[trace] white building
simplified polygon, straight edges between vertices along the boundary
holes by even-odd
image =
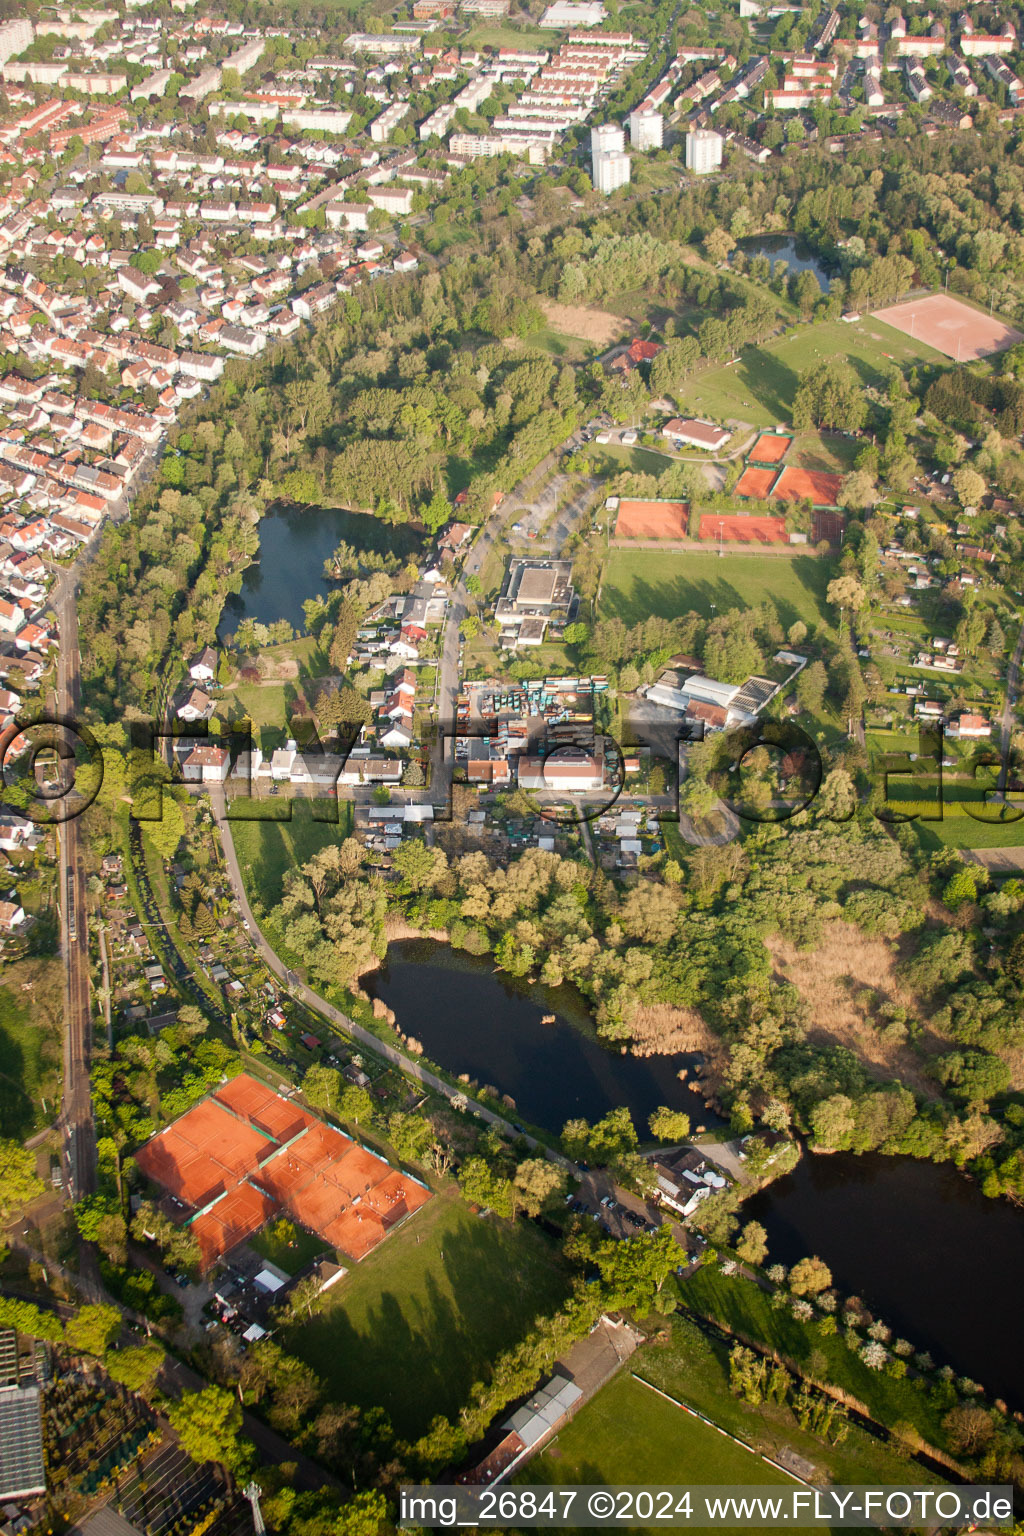
[[[170,81],[172,73],[171,69],[162,69],[156,71],[139,85],[132,89],[130,96],[131,102],[142,101],[147,101],[153,98],[162,98]]]
[[[471,158],[492,157],[503,154],[509,154],[528,159],[531,164],[542,164],[546,161],[549,147],[545,142],[511,134],[477,135],[453,132],[449,139],[449,151],[453,155]]]
[[[345,38],[344,48],[347,53],[366,53],[380,56],[393,57],[418,51],[422,46],[422,37],[416,34],[374,34],[352,33]]]
[[[182,763],[183,776],[188,781],[208,783],[213,782],[223,783],[228,775],[230,764],[230,755],[227,749],[207,742],[197,746]]]
[[[411,213],[414,194],[412,188],[384,187],[372,187],[368,192],[368,199],[373,206],[388,214],[403,217]]]
[[[233,70],[241,77],[254,67],[262,55],[265,47],[265,41],[261,38],[256,38],[246,43],[240,48],[222,61],[221,70]]]
[[[664,121],[660,113],[652,109],[638,109],[630,114],[628,121],[631,146],[638,151],[643,152],[661,148],[663,144],[664,128]]]
[[[911,56],[905,60],[907,85],[916,102],[922,103],[931,99],[933,92],[929,84],[920,57]]]
[[[600,25],[606,18],[607,13],[601,0],[555,0],[547,8],[540,21],[540,27],[557,30],[575,27],[592,27]]]
[[[553,793],[585,793],[601,790],[604,780],[604,759],[581,752],[575,753],[567,749],[544,759],[523,755],[518,761],[518,784],[521,789]]]
[[[454,119],[457,109],[453,103],[444,103],[427,116],[419,125],[418,132],[421,141],[425,141],[434,136],[441,137],[448,129]]]
[[[5,63],[11,58],[27,49],[33,41],[33,24],[28,18],[17,18],[3,23],[0,27],[0,64]]]
[[[722,135],[710,129],[694,129],[687,132],[685,143],[685,161],[687,168],[697,175],[709,174],[721,167],[724,141]]]
[[[592,179],[595,189],[607,195],[630,182],[630,162],[625,150],[623,129],[615,124],[605,124],[591,130],[592,170]]]
[[[328,227],[334,229],[342,228],[346,230],[364,232],[368,230],[371,205],[367,203],[346,202],[342,197],[327,203],[325,211]]]
[[[370,124],[370,136],[372,141],[376,143],[386,142],[396,127],[409,115],[410,107],[409,102],[397,101],[386,108],[384,112]]]
[[[282,111],[281,120],[283,125],[302,130],[320,131],[335,135],[344,135],[347,131],[353,115],[351,111],[330,108],[298,109],[293,108]]]

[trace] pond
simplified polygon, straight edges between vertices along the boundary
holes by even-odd
[[[872,1312],[918,1348],[930,1351],[938,1364],[949,1364],[1016,1408],[1024,1407],[1024,1312],[1020,1303],[1024,1264],[1024,1213],[1003,1200],[991,1200],[952,1166],[872,1154],[805,1155],[796,1169],[744,1205],[744,1218],[761,1221],[768,1234],[769,1261],[789,1265],[811,1253],[828,1263],[840,1292],[859,1295]]]
[[[513,1098],[520,1117],[556,1135],[570,1118],[582,1117],[593,1123],[614,1107],[628,1106],[641,1139],[648,1139],[647,1118],[661,1104],[688,1112],[693,1123],[715,1128],[722,1123],[676,1075],[683,1066],[691,1072],[699,1057],[684,1055],[638,1057],[600,1043],[582,996],[568,985],[553,989],[518,981],[496,970],[490,957],[476,957],[426,939],[390,944],[384,968],[363,979],[364,988],[393,1008],[399,1029],[421,1041],[427,1056],[453,1074],[464,1074]],[[556,1022],[544,1025],[542,1018],[553,1013]]]
[[[1003,1201],[989,1200],[952,1166],[872,1154],[807,1155],[794,1171],[746,1203],[743,1218],[760,1220],[768,1234],[769,1260],[789,1265],[812,1253],[826,1261],[842,1294],[859,1294],[871,1311],[919,1349],[925,1349],[1018,1408],[1024,1408],[1024,1325],[1020,1300],[1024,1261],[1024,1213]],[[699,1058],[684,1056],[635,1057],[600,1043],[583,997],[571,986],[549,989],[515,980],[495,970],[491,957],[474,957],[431,940],[392,943],[383,969],[363,979],[364,988],[393,1008],[399,1029],[421,1041],[427,1055],[451,1073],[464,1074],[515,1099],[517,1116],[555,1134],[574,1116],[594,1122],[615,1106],[628,1106],[640,1136],[646,1139],[648,1115],[662,1103],[689,1112],[693,1123],[716,1129],[722,1123],[676,1075],[682,1065],[690,1069]]]
[[[823,292],[827,293],[830,288],[830,273],[822,259],[803,238],[791,234],[785,235],[780,234],[751,237],[739,240],[736,248],[749,260],[759,255],[767,257],[774,273],[776,262],[786,262],[790,274],[811,270],[818,279]]]
[[[323,574],[324,562],[343,540],[359,550],[391,551],[403,556],[418,546],[417,536],[409,529],[388,526],[371,515],[324,507],[278,504],[271,506],[259,524],[260,542],[258,561],[244,571],[240,593],[228,596],[218,628],[218,642],[223,643],[246,617],[266,624],[285,619],[297,629],[304,629],[303,601],[318,594],[326,595],[330,587]]]

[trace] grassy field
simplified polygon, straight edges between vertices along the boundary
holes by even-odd
[[[242,876],[250,897],[256,896],[267,910],[276,906],[282,896],[284,871],[300,866],[321,849],[344,839],[351,828],[351,802],[338,801],[339,824],[313,821],[311,801],[302,799],[288,800],[284,796],[260,804],[270,813],[281,814],[291,807],[291,820],[232,820],[232,835]]]
[[[550,327],[530,332],[528,339],[530,345],[543,349],[559,360],[567,362],[579,362],[586,358],[593,349],[585,339],[567,334]]]
[[[616,444],[591,444],[588,449],[588,457],[592,465],[594,474],[603,477],[609,477],[628,471],[660,476],[671,468],[673,460],[669,454],[638,446],[629,447]]]
[[[436,1413],[457,1418],[472,1386],[496,1355],[522,1339],[535,1316],[556,1309],[568,1291],[568,1277],[552,1245],[528,1222],[509,1225],[472,1215],[455,1190],[446,1189],[350,1272],[326,1297],[324,1309],[287,1333],[286,1347],[309,1362],[326,1379],[332,1398],[365,1407],[380,1405],[387,1411],[400,1435],[420,1436]]]
[[[993,801],[985,804],[985,793],[994,787],[997,769],[979,769],[976,777],[971,777],[969,769],[962,773],[950,768],[943,773],[941,796],[941,819],[935,815],[940,806],[938,784],[933,776],[922,771],[905,775],[890,775],[887,790],[887,805],[894,813],[917,814],[914,826],[922,846],[929,852],[944,848],[981,849],[1024,846],[1024,807],[1018,794],[1005,809]],[[886,751],[917,750],[916,743],[908,748],[890,747]],[[956,748],[947,744],[947,752]]]
[[[1024,846],[1024,817],[1015,821],[995,822],[983,822],[973,819],[953,805],[946,804],[942,821],[916,819],[914,826],[921,845],[928,853],[942,848],[987,849],[1006,847],[1018,848]]]
[[[281,683],[252,684],[246,683],[237,686],[227,697],[237,702],[256,728],[271,727],[284,727],[286,723],[286,696],[294,697],[294,686]]]
[[[681,1284],[682,1299],[691,1308],[722,1323],[733,1333],[768,1346],[805,1369],[815,1352],[819,1361],[816,1376],[838,1385],[865,1404],[874,1419],[889,1426],[903,1420],[914,1425],[929,1444],[943,1444],[944,1438],[936,1406],[907,1379],[897,1379],[872,1370],[847,1348],[841,1335],[824,1336],[814,1326],[798,1322],[788,1309],[773,1310],[766,1294],[750,1281],[722,1274],[715,1266],[701,1268]]]
[[[773,1403],[754,1406],[733,1395],[729,1389],[728,1348],[721,1340],[708,1338],[689,1318],[674,1318],[667,1342],[644,1352],[634,1369],[662,1390],[698,1409],[718,1424],[770,1456],[787,1446],[828,1472],[834,1484],[873,1482],[896,1484],[912,1481],[923,1469],[911,1466],[892,1446],[878,1440],[853,1423],[846,1438],[838,1445],[830,1445],[799,1427],[789,1409]]]
[[[850,326],[840,321],[805,327],[760,348],[746,348],[736,362],[695,374],[677,395],[679,406],[716,419],[735,419],[763,426],[788,420],[800,374],[825,358],[839,356],[849,360],[863,385],[881,383],[892,366],[904,368],[913,363],[938,362],[941,354],[869,317]]]
[[[678,1483],[729,1485],[760,1484],[795,1486],[794,1481],[666,1400],[640,1382],[627,1370],[618,1374],[574,1419],[528,1468],[524,1481],[550,1483],[625,1483],[659,1485]],[[638,1375],[645,1371],[646,1355],[637,1366]]]
[[[855,459],[864,446],[862,441],[831,434],[808,432],[799,435],[784,462],[810,469],[845,474],[853,468]]]
[[[295,1229],[294,1241],[288,1242],[279,1230],[280,1223],[276,1222],[249,1240],[249,1245],[264,1258],[288,1274],[294,1276],[319,1255],[324,1253],[326,1246],[322,1238],[299,1227]]]
[[[35,960],[10,968],[10,986],[0,987],[0,1136],[22,1140],[51,1119],[56,1107],[53,1095],[58,1094],[59,1026],[63,1004],[60,968],[56,962]]]
[[[707,617],[733,609],[754,607],[764,601],[773,602],[781,623],[787,628],[799,618],[814,626],[830,626],[832,618],[824,599],[833,571],[832,563],[807,555],[722,555],[710,548],[706,551],[612,549],[605,570],[601,603],[602,615],[620,617],[629,625],[656,614],[670,619],[693,609]]]
[[[553,33],[540,28],[526,25],[513,27],[509,25],[502,26],[490,23],[483,23],[473,28],[465,37],[460,39],[460,46],[470,48],[552,48]]]

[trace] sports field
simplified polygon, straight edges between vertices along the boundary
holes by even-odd
[[[1022,340],[1021,333],[997,319],[946,293],[937,293],[926,297],[875,311],[872,317],[913,338],[924,341],[947,356],[961,362],[976,360],[1006,349]]]
[[[135,1159],[145,1175],[185,1205],[201,1211],[191,1225],[206,1269],[263,1225],[280,1209],[306,1228],[321,1235],[326,1246],[341,1250],[357,1261],[383,1241],[388,1233],[432,1198],[423,1186],[244,1072],[231,1079],[151,1139],[138,1152]]]
[[[475,1381],[486,1378],[491,1361],[523,1338],[537,1315],[555,1312],[568,1294],[569,1275],[552,1243],[531,1222],[506,1223],[473,1215],[455,1190],[445,1189],[325,1295],[321,1310],[284,1330],[286,1348],[309,1363],[326,1382],[333,1400],[363,1407],[383,1406],[400,1435],[415,1439],[438,1413],[456,1419]]]
[[[784,517],[765,516],[725,515],[712,513],[701,516],[700,534],[701,540],[720,540],[726,542],[773,544],[785,545],[788,541]]]
[[[793,438],[775,433],[763,433],[758,439],[748,457],[749,462],[756,464],[767,465],[780,463],[792,445]]]
[[[817,510],[813,513],[812,524],[812,537],[815,544],[823,540],[837,546],[841,541],[842,535],[845,525],[845,517],[843,513],[836,511]]]
[[[755,467],[748,464],[741,475],[735,487],[735,496],[746,499],[767,500],[770,494],[778,473],[776,468]]]
[[[548,1484],[577,1483],[632,1484],[653,1487],[676,1484],[702,1484],[738,1487],[754,1485],[798,1486],[793,1479],[641,1383],[626,1369],[601,1390],[529,1465],[521,1480]]]
[[[682,502],[665,501],[621,500],[616,520],[615,538],[671,539],[682,539],[688,536],[688,505]]]
[[[670,619],[693,609],[707,617],[736,608],[750,608],[766,601],[773,604],[785,628],[800,618],[810,624],[831,626],[834,619],[825,602],[826,587],[834,572],[832,563],[806,554],[719,554],[711,544],[706,550],[612,550],[604,573],[600,615],[620,617],[630,625],[656,614]]]
[[[783,469],[773,489],[773,495],[779,500],[810,500],[815,506],[832,507],[836,505],[842,482],[842,476],[828,472],[808,469],[794,465],[787,465]]]
[[[849,324],[839,321],[803,327],[761,348],[746,348],[736,362],[695,374],[675,395],[681,414],[707,415],[718,421],[739,421],[765,427],[788,421],[801,372],[829,358],[847,358],[863,384],[882,384],[893,364],[903,369],[914,363],[938,362],[940,353],[917,338],[911,338],[885,326],[876,325],[870,315],[860,321]]]

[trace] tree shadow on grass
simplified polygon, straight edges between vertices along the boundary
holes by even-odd
[[[432,1267],[403,1294],[391,1287],[365,1305],[358,1296],[351,1310],[346,1301],[347,1280],[338,1287],[337,1301],[291,1332],[291,1347],[324,1377],[335,1400],[385,1408],[400,1436],[419,1437],[438,1413],[457,1419],[475,1381],[488,1379],[491,1361],[503,1350],[519,1342],[533,1317],[525,1314],[521,1296],[528,1294],[531,1277],[518,1276],[512,1244],[521,1241],[511,1228],[496,1244],[494,1230],[482,1222],[425,1233],[424,1264]],[[390,1273],[386,1238],[375,1263],[382,1282]],[[394,1271],[411,1260],[408,1250],[396,1257]],[[444,1287],[437,1272],[442,1265],[449,1290]]]
[[[33,1128],[35,1117],[33,1104],[25,1085],[26,1064],[24,1051],[12,1034],[0,1022],[0,1135],[21,1141]]]
[[[660,583],[637,579],[628,591],[606,590],[603,606],[608,616],[619,618],[630,626],[655,615],[671,619],[683,617],[690,612],[697,612],[706,620],[736,610],[747,610],[754,605],[728,580],[711,575],[700,577],[667,574]],[[815,618],[827,623],[824,601],[825,566],[820,577],[815,567],[820,563],[810,557],[797,557],[790,564],[801,585],[814,598]],[[780,624],[787,630],[795,622],[806,617],[791,600],[766,584],[762,599],[773,606]],[[708,570],[713,570],[715,557],[710,551],[697,557]],[[756,556],[743,556],[751,561],[751,572],[757,569]]]
[[[799,373],[773,351],[755,349],[742,357],[732,370],[738,382],[748,393],[751,399],[780,421],[788,421],[792,411],[793,400],[800,383]]]

